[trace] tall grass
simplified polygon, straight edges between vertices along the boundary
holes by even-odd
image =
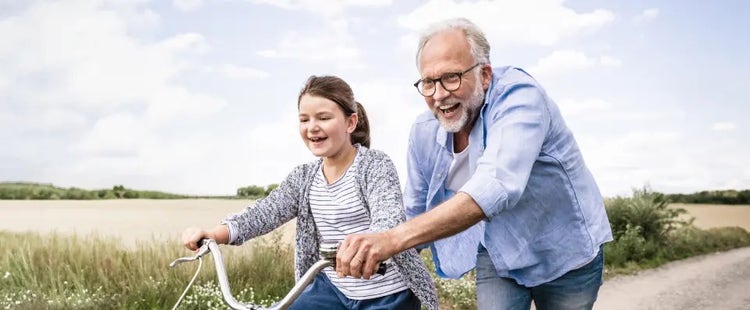
[[[180,295],[198,266],[184,264],[171,269],[167,265],[176,258],[193,254],[173,242],[152,241],[139,244],[135,249],[120,247],[115,239],[94,237],[82,237],[54,234],[43,235],[0,232],[0,308],[7,309],[43,308],[48,309],[139,309],[170,308]],[[277,246],[281,234],[276,234],[273,238],[236,248],[224,246],[222,250],[230,277],[231,285],[238,300],[247,301],[268,305],[282,297],[294,283],[292,252],[290,248]],[[211,258],[204,258],[204,266],[196,285],[184,303],[186,308],[199,309],[224,308],[215,279]]]

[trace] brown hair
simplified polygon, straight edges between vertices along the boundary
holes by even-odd
[[[336,103],[341,109],[347,117],[356,113],[358,116],[358,121],[355,129],[350,135],[352,144],[358,143],[369,148],[370,144],[369,123],[364,107],[359,102],[355,101],[352,89],[343,79],[335,76],[310,76],[301,91],[298,97],[298,108],[303,95],[307,94],[328,99]]]

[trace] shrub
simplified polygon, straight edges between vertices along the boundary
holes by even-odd
[[[642,235],[640,227],[628,225],[625,232],[614,242],[609,243],[605,245],[606,264],[618,267],[622,267],[627,265],[627,263],[651,263],[650,261],[658,257],[658,253],[660,248],[659,244],[652,240],[646,240]]]
[[[691,224],[694,219],[684,220],[679,219],[679,215],[687,213],[685,209],[679,208],[668,208],[668,201],[663,194],[653,192],[647,187],[642,189],[633,191],[633,198],[616,197],[605,201],[607,211],[610,223],[612,228],[614,239],[617,240],[627,232],[629,226],[632,229],[638,229],[639,235],[648,241],[653,241],[659,243],[664,243],[670,231],[682,226]]]

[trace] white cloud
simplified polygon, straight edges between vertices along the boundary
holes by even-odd
[[[534,65],[527,70],[535,76],[551,76],[565,73],[576,70],[588,69],[597,66],[617,67],[621,65],[621,60],[609,56],[589,57],[580,51],[570,50],[556,50],[551,54],[542,58]]]
[[[96,121],[92,129],[83,136],[79,143],[72,146],[72,151],[80,153],[85,156],[98,157],[127,157],[137,155],[142,146],[143,141],[149,137],[148,133],[147,124],[141,119],[136,116],[125,114],[112,114]]]
[[[737,129],[737,125],[735,123],[731,122],[719,122],[714,124],[713,124],[711,129],[714,131],[720,132],[724,132],[733,131]]]
[[[173,0],[173,5],[177,8],[184,11],[191,11],[199,9],[203,4],[203,0]]]
[[[572,9],[564,6],[562,1],[556,0],[534,1],[513,1],[509,0],[493,1],[460,2],[449,0],[432,0],[414,9],[411,13],[399,17],[398,21],[400,25],[414,32],[420,31],[431,23],[448,18],[465,17],[477,24],[487,35],[489,40],[495,45],[509,45],[524,44],[550,46],[566,38],[597,30],[611,23],[615,18],[614,14],[609,10],[598,9],[585,13],[578,13]],[[415,43],[417,40],[408,40]],[[414,36],[413,32],[408,36]]]
[[[15,15],[0,18],[0,81],[2,108],[0,112],[0,129],[17,133],[10,141],[4,157],[19,158],[25,154],[33,153],[35,157],[23,163],[27,166],[33,166],[41,180],[76,182],[75,186],[100,186],[97,182],[103,180],[126,180],[141,175],[155,175],[162,183],[161,188],[168,186],[173,175],[158,175],[164,170],[176,171],[200,164],[206,157],[194,158],[188,148],[202,145],[198,127],[177,127],[215,114],[226,105],[224,99],[178,84],[183,72],[196,67],[194,58],[211,50],[204,37],[197,33],[180,33],[160,39],[148,34],[148,39],[140,39],[134,33],[150,29],[138,24],[145,20],[158,21],[159,17],[136,1],[104,2],[70,0],[55,2],[35,2]],[[54,137],[41,142],[27,143],[22,137],[36,137],[40,132]],[[225,65],[224,71],[238,75],[249,72]],[[186,141],[174,142],[172,131],[182,132]],[[64,159],[64,164],[52,165]],[[186,146],[181,150],[176,143]]]
[[[651,21],[657,18],[660,12],[660,10],[656,8],[650,8],[640,12],[642,13],[634,17],[633,18],[633,22],[639,24],[639,23],[643,23]]]
[[[406,158],[409,132],[413,121],[418,115],[427,110],[424,100],[413,87],[402,87],[410,84],[408,80],[400,79],[380,79],[374,80],[359,81],[351,85],[355,93],[356,98],[365,108],[370,122],[372,147],[383,151],[390,156],[399,173],[400,181],[403,188],[406,178]]]
[[[599,59],[599,63],[604,66],[614,67],[618,67],[622,65],[622,61],[619,59],[613,57],[607,56],[600,56]]]
[[[128,35],[128,22],[124,17],[102,9],[91,2],[41,3],[31,8],[23,15],[6,19],[0,26],[0,40],[8,44],[0,45],[0,64],[4,64],[1,71],[6,73],[11,84],[15,84],[12,94],[26,105],[61,106],[91,110],[102,110],[128,103],[143,101],[162,88],[170,87],[171,81],[182,69],[180,53],[187,51],[201,52],[207,48],[204,38],[197,34],[181,34],[153,44],[142,42]]]
[[[361,69],[365,67],[364,62],[360,61],[362,54],[360,50],[356,45],[348,29],[348,23],[345,19],[327,20],[322,29],[313,33],[299,33],[294,31],[286,33],[277,44],[275,48],[258,51],[258,55],[269,58],[293,59],[311,63],[332,63],[338,68],[357,69]]]
[[[588,166],[594,175],[604,195],[608,196],[629,194],[632,187],[640,187],[647,183],[658,185],[665,178],[671,178],[670,173],[674,171],[677,166],[681,167],[686,166],[684,162],[685,158],[675,158],[674,154],[669,152],[682,138],[681,134],[674,132],[651,132],[637,131],[618,136],[609,136],[605,138],[593,138],[589,140],[583,139],[579,140]]]
[[[186,51],[198,53],[206,53],[210,48],[208,43],[202,35],[197,33],[183,33],[170,38],[159,43],[159,48],[162,48],[167,51],[175,53]]]
[[[7,86],[9,83],[8,78],[4,77],[1,72],[0,75],[0,92],[4,92],[3,91]]]
[[[170,86],[172,87],[164,87],[153,93],[146,99],[149,104],[146,114],[149,121],[157,124],[162,123],[179,118],[199,118],[216,113],[222,109],[226,103],[221,99],[206,95],[192,92],[183,87]]]
[[[565,99],[557,101],[557,102],[562,114],[567,118],[577,117],[585,115],[590,117],[592,112],[598,112],[598,113],[611,111],[613,107],[611,103],[601,99],[592,98],[594,99],[581,100]]]
[[[356,48],[347,40],[342,40],[342,37],[324,31],[320,33],[311,35],[294,32],[290,32],[285,35],[278,44],[276,48],[259,51],[258,55],[269,58],[285,58],[301,60],[311,62],[320,62],[342,60],[353,61],[360,56],[360,50]]]
[[[587,163],[605,196],[629,195],[632,188],[650,184],[654,190],[666,192],[678,192],[687,193],[700,190],[713,189],[746,188],[749,180],[747,170],[742,168],[750,151],[750,147],[729,139],[703,139],[693,134],[685,134],[676,130],[637,130],[620,134],[598,135],[594,133],[579,134],[577,137]],[[699,147],[693,147],[697,138],[702,141]]]
[[[271,75],[269,73],[258,69],[230,64],[220,64],[222,65],[204,66],[202,69],[203,72],[211,74],[218,74],[231,79],[264,79],[269,77]]]
[[[389,6],[393,0],[253,0],[254,3],[258,3],[272,5],[285,9],[294,10],[300,10],[307,11],[326,16],[339,16],[343,14],[348,7],[360,7],[364,8],[369,7],[376,7]]]

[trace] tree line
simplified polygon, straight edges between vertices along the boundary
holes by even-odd
[[[736,190],[725,190],[703,191],[690,194],[670,194],[666,195],[668,200],[675,203],[688,203],[711,204],[725,204],[729,205],[746,204],[750,204],[750,189],[738,191]]]
[[[189,196],[153,191],[147,191],[135,190],[126,188],[122,185],[116,185],[109,189],[87,190],[73,187],[67,188],[58,187],[51,184],[18,182],[6,182],[0,184],[0,199],[9,200],[86,200],[109,199],[168,199],[193,198]]]
[[[251,185],[238,188],[234,196],[192,196],[153,191],[136,190],[127,188],[122,185],[116,185],[108,189],[87,190],[74,187],[64,188],[45,183],[13,182],[0,182],[0,200],[85,200],[108,199],[175,199],[198,198],[230,198],[257,199],[265,197],[279,185],[274,183],[266,186]],[[652,192],[661,195],[671,203],[690,203],[736,205],[750,205],[750,189],[747,190],[725,190],[703,191],[687,194],[667,194]]]
[[[256,199],[265,197],[269,195],[274,189],[278,187],[278,184],[271,184],[265,187],[254,185],[238,188],[236,193],[237,197],[246,198]]]
[[[59,187],[46,183],[14,182],[0,182],[0,200],[87,200],[110,199],[177,199],[200,198],[231,198],[258,199],[266,196],[279,185],[277,184],[271,184],[265,187],[258,186],[254,185],[238,188],[235,196],[196,196],[175,194],[156,191],[133,190],[122,185],[116,185],[108,189],[101,189],[89,190],[73,187],[67,188]]]

